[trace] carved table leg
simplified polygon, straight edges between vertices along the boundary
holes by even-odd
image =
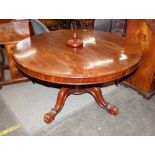
[[[113,115],[117,115],[119,111],[117,107],[118,106],[112,105],[110,104],[105,101],[102,95],[101,89],[96,87],[92,88],[89,88],[84,91],[87,92],[91,94],[94,98],[96,100],[97,104],[103,108],[109,113]]]
[[[71,88],[61,88],[58,94],[57,101],[55,106],[50,112],[45,114],[44,119],[44,121],[48,124],[52,122],[55,118],[55,116],[59,113],[62,108],[67,97],[71,94],[79,95],[84,93],[88,93],[92,95],[96,101],[98,105],[105,109],[107,112],[113,115],[117,115],[119,110],[118,110],[117,106],[113,105],[110,104],[105,101],[102,95],[101,89],[97,87],[92,87],[94,88],[86,88],[82,89],[78,88],[73,89]]]
[[[44,121],[48,124],[52,122],[55,118],[55,117],[57,114],[58,113],[59,113],[63,106],[66,99],[70,93],[72,89],[68,88],[61,88],[58,94],[57,101],[55,107],[53,109],[52,108],[50,112],[45,114],[44,119]]]

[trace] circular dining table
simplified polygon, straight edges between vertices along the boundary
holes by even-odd
[[[15,48],[13,54],[14,59],[19,70],[28,75],[34,78],[44,81],[60,85],[61,87],[58,94],[57,99],[55,106],[51,110],[51,111],[45,114],[44,119],[45,123],[51,123],[55,117],[62,108],[64,104],[67,97],[71,94],[80,95],[78,94],[88,93],[92,95],[96,101],[99,106],[103,108],[109,113],[114,115],[118,114],[118,107],[107,102],[106,102],[102,94],[101,89],[99,85],[102,84],[119,79],[127,75],[136,70],[138,66],[141,59],[142,54],[140,50],[136,45],[132,45],[126,42],[124,38],[116,34],[111,33],[92,30],[59,30],[57,31],[53,31],[46,33],[41,34],[27,38],[19,42]],[[83,46],[79,48],[72,48],[67,45],[67,41],[72,38],[72,36],[75,32],[79,39],[83,42]]]

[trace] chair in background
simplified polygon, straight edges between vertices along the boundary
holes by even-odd
[[[0,44],[2,48],[1,49],[1,65],[0,69],[1,73],[0,86],[1,88],[3,84],[4,85],[14,83],[16,83],[20,81],[25,81],[26,79],[19,71],[16,67],[12,56],[12,51],[13,47],[17,44],[17,42],[25,38],[30,36],[29,24],[29,20],[12,20],[8,22],[7,23],[1,22],[0,27]],[[10,79],[6,79],[5,74],[5,69],[8,69],[11,76],[11,78]],[[5,60],[7,60],[8,64],[7,65]]]
[[[12,56],[12,52],[14,47],[19,41],[32,35],[50,31],[42,24],[42,23],[37,20],[0,20],[0,47],[1,45],[0,52],[0,88],[4,85],[5,85],[22,82],[27,81],[29,80],[25,77],[24,77],[22,73],[17,69]],[[10,78],[9,79],[5,77],[5,72],[6,68],[8,70],[10,74]],[[7,61],[7,65],[6,63]]]

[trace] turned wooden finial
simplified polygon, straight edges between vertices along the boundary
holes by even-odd
[[[70,38],[67,42],[67,44],[69,47],[76,48],[84,46],[83,45],[83,40],[82,42],[79,38],[78,40],[78,37],[76,33],[73,33],[73,36],[71,40]]]

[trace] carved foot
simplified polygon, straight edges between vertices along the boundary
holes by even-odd
[[[44,122],[48,124],[49,124],[54,120],[57,113],[56,110],[52,109],[51,112],[45,114],[44,118]]]
[[[118,107],[114,105],[108,104],[107,107],[107,112],[115,116],[119,113],[119,111]]]
[[[58,114],[56,113],[59,113],[63,106],[66,99],[70,93],[72,89],[68,88],[61,88],[58,94],[57,101],[55,107],[53,109],[52,108],[50,112],[45,114],[44,119],[45,123],[49,124],[50,123],[54,120],[56,115]]]
[[[109,113],[115,116],[117,115],[119,111],[117,107],[117,106],[109,104],[105,101],[100,88],[94,87],[95,88],[90,88],[86,90],[88,92],[93,96],[99,106],[103,108]]]
[[[55,118],[56,116],[61,110],[67,97],[68,97],[68,95],[72,93],[72,94],[79,95],[85,93],[90,93],[94,98],[99,106],[103,108],[109,113],[116,116],[117,115],[119,111],[117,107],[117,106],[109,104],[105,101],[103,96],[102,95],[101,89],[96,87],[92,87],[94,88],[79,89],[63,88],[61,88],[58,95],[57,100],[55,107],[51,110],[51,112],[45,114],[44,119],[44,121],[48,124],[52,122]]]

